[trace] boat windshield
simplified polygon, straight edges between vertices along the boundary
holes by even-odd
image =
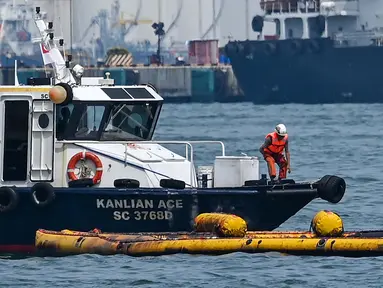
[[[74,101],[66,106],[57,105],[56,116],[56,134],[57,140],[79,140],[102,141],[129,141],[150,140],[154,131],[154,127],[159,114],[159,103],[155,102],[134,103],[130,102],[110,102],[106,103],[100,102],[78,102]]]

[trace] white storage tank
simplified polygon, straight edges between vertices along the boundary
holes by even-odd
[[[217,156],[214,163],[214,187],[242,187],[246,181],[251,180],[260,180],[259,167],[259,161],[258,157],[242,156]]]
[[[203,188],[212,188],[213,186],[213,180],[214,174],[213,176],[214,167],[212,166],[199,166],[198,169],[198,176],[197,174],[198,180],[198,187]]]

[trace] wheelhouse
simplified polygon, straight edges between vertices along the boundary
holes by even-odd
[[[72,99],[61,104],[55,104],[48,96],[52,86],[0,87],[1,133],[3,140],[0,144],[0,170],[2,185],[27,185],[27,183],[45,181],[50,182],[54,181],[55,169],[55,155],[58,143],[66,141],[70,142],[93,141],[99,143],[150,141],[153,136],[160,113],[163,99],[149,86],[92,86],[76,86],[72,88],[73,95]]]
[[[63,140],[114,141],[151,141],[161,108],[161,103],[152,101],[115,101],[111,102],[101,101],[75,101],[66,105],[58,105],[56,108],[56,137],[58,141]]]
[[[60,104],[56,106],[56,137],[58,141],[62,140],[112,141],[146,141],[151,140],[160,114],[163,99],[149,86],[104,87],[84,87],[80,86],[73,89],[73,101],[64,105]]]

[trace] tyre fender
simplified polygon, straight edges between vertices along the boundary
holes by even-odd
[[[340,202],[344,195],[346,190],[346,183],[344,179],[340,177],[332,175],[325,175],[325,176],[321,178],[318,182],[317,191],[320,198],[334,204]]]
[[[91,178],[80,178],[82,179],[73,180],[68,182],[68,187],[71,188],[87,188],[91,187],[95,185],[94,180]]]
[[[276,53],[276,50],[277,48],[275,43],[266,43],[264,49],[265,54],[268,55],[272,55]]]
[[[186,184],[185,183],[184,181],[173,179],[161,179],[160,182],[160,186],[163,188],[180,189],[184,189]]]
[[[0,211],[1,213],[8,212],[16,208],[17,205],[19,201],[19,198],[18,193],[15,192],[14,189],[13,189],[9,187],[0,187]]]
[[[302,47],[302,43],[298,41],[292,41],[289,46],[290,46],[290,50],[292,55],[297,55],[301,54],[303,49]]]
[[[31,190],[32,200],[34,204],[40,207],[44,207],[50,204],[54,201],[55,197],[54,187],[51,184],[47,183],[36,183],[32,188]]]
[[[116,179],[115,181],[114,179],[114,184],[115,188],[123,189],[128,188],[139,188],[140,186],[140,182],[138,180],[134,179]]]

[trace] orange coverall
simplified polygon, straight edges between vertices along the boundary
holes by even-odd
[[[276,171],[275,164],[279,165],[279,179],[285,179],[287,175],[287,161],[283,154],[283,151],[286,145],[288,139],[288,135],[285,135],[280,141],[278,138],[278,134],[275,132],[267,134],[266,139],[269,137],[271,138],[271,145],[264,149],[264,158],[267,163],[268,167],[269,174],[272,179],[276,177]]]

